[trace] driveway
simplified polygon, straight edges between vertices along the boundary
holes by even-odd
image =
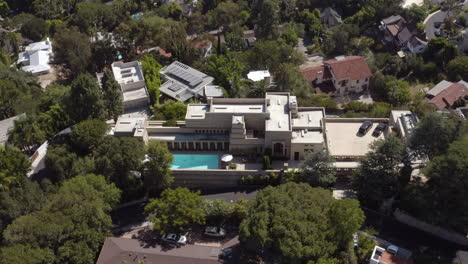
[[[438,10],[427,17],[424,22],[425,26],[426,38],[428,42],[431,39],[436,37],[435,34],[436,28],[434,27],[434,23],[437,22],[443,22],[446,17],[447,19],[447,13],[446,11]],[[468,8],[468,0],[463,3],[462,9],[464,9]]]

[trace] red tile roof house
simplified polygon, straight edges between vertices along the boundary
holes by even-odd
[[[465,84],[458,82],[460,83],[453,83],[449,86],[443,90],[438,93],[428,101],[428,103],[435,106],[438,110],[442,110],[446,108],[449,108],[454,105],[454,104],[457,100],[466,96],[468,96],[468,88]]]
[[[317,88],[316,93],[326,93],[335,96],[342,96],[351,93],[356,93],[367,92],[369,88],[369,81],[372,74],[364,57],[360,56],[340,56],[330,60],[324,61],[322,66],[304,68],[300,70],[303,78]]]
[[[141,240],[125,238],[107,237],[96,264],[119,264],[123,263],[132,264],[138,264],[142,261],[146,264],[217,264],[222,263],[219,257],[221,249],[217,247],[190,245],[186,245],[179,248],[175,248],[168,250],[164,250],[159,246],[155,247],[142,244]]]

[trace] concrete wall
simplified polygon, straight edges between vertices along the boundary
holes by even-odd
[[[264,175],[272,172],[277,173],[281,172],[278,170],[259,171],[255,170],[221,170],[223,169],[215,170],[200,170],[180,169],[177,170],[172,170],[172,173],[175,179],[173,186],[178,186],[190,188],[210,189],[215,188],[229,187],[233,187],[237,186],[239,181],[241,177],[246,176],[253,175]]]
[[[212,128],[231,129],[232,125],[232,119],[233,113],[215,113],[207,112],[204,119],[186,119],[186,126],[192,128],[201,128],[208,129]],[[234,115],[243,115],[245,121],[246,129],[261,130],[265,130],[265,120],[269,117],[269,113],[240,113]]]
[[[436,236],[451,242],[459,244],[459,245],[468,246],[468,238],[458,233],[453,232],[431,224],[422,221],[416,218],[406,214],[397,209],[394,213],[395,218],[400,222],[408,225],[418,229]]]
[[[325,142],[324,142],[320,144],[305,144],[301,143],[301,144],[296,143],[291,144],[291,151],[289,159],[294,160],[294,158],[295,152],[299,152],[299,160],[303,160],[305,155],[305,150],[311,150],[314,152],[320,151],[324,149],[326,146],[325,147]]]

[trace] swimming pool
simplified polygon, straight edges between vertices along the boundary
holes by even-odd
[[[174,159],[171,168],[172,169],[219,169],[219,156],[214,154],[173,154]]]

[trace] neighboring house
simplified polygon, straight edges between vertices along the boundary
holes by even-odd
[[[434,105],[438,110],[442,110],[446,108],[449,109],[453,106],[455,102],[461,98],[468,96],[468,83],[463,81],[457,82],[459,83],[454,83],[443,80],[427,92],[426,96],[429,104]]]
[[[111,133],[112,135],[117,136],[128,137],[137,136],[143,132],[143,125],[145,121],[145,118],[141,117],[120,117],[117,121],[117,122]]]
[[[389,125],[394,127],[397,131],[399,136],[405,140],[409,140],[414,129],[419,121],[419,120],[416,115],[411,112],[412,111],[404,110],[392,110],[390,116]]]
[[[387,251],[383,248],[378,246],[375,246],[369,261],[369,264],[410,264],[414,263],[410,260],[411,256],[411,252],[405,249],[401,248],[399,248],[398,252],[395,254],[391,253]]]
[[[388,43],[392,43],[395,47],[404,51],[408,51],[412,53],[417,54],[424,52],[427,46],[427,42],[424,41],[417,37],[417,31],[415,23],[407,23],[405,19],[399,15],[395,15],[386,18],[381,21],[381,25],[379,27],[380,31],[382,31],[384,36],[384,41]]]
[[[270,84],[272,80],[270,72],[267,70],[263,70],[261,71],[251,71],[247,74],[247,78],[252,81],[255,82],[263,80]]]
[[[115,80],[119,83],[122,94],[122,98],[125,111],[132,109],[138,108],[145,107],[150,103],[150,99],[148,91],[146,85],[145,81],[142,67],[141,63],[137,61],[124,63],[122,62],[114,62],[111,66],[112,70]],[[98,75],[99,84],[101,83],[100,78],[103,75]]]
[[[341,14],[340,16],[337,11],[330,7],[328,7],[319,11],[321,11],[321,20],[324,25],[328,27],[332,27],[337,25],[342,24],[343,20],[342,22]]]
[[[317,88],[317,93],[325,93],[336,96],[342,96],[351,93],[356,93],[367,92],[369,88],[369,81],[372,74],[364,57],[358,56],[340,56],[331,60],[323,61],[323,66],[307,67],[300,70],[303,78]]]
[[[160,91],[164,96],[183,102],[185,102],[192,98],[201,98],[205,97],[205,88],[213,82],[214,78],[203,73],[182,63],[176,61],[171,64],[161,69],[160,72],[165,82],[160,86]],[[218,89],[222,93],[221,87],[215,86],[211,86],[208,91],[213,93],[213,90]]]
[[[221,252],[221,248],[217,247],[193,245],[186,245],[180,248],[176,247],[170,250],[164,250],[159,246],[154,246],[142,244],[141,240],[125,238],[107,237],[98,258],[97,264],[110,264],[125,263],[132,264],[145,263],[149,264],[153,263],[170,264],[183,264],[187,263],[194,264],[214,264],[223,263],[219,258]]]
[[[246,30],[248,31],[243,31],[243,36],[244,44],[246,48],[253,47],[255,45],[256,41],[255,33],[254,30]]]
[[[19,114],[21,115],[14,116],[0,121],[0,146],[5,145],[8,140],[9,136],[9,133],[13,130],[14,126],[14,121],[18,120],[22,117],[26,115],[24,114]]]
[[[50,63],[50,59],[52,55],[52,45],[48,37],[47,40],[30,44],[26,47],[24,52],[19,53],[17,61],[18,65],[22,65],[21,69],[26,72],[30,72],[35,75],[45,74],[49,73],[51,67],[49,63]]]
[[[212,54],[212,41],[207,39],[203,39],[205,40],[193,40],[192,43],[193,47],[195,47],[200,53],[202,58],[209,56]]]
[[[141,137],[144,141],[157,140],[165,142],[170,150],[211,151],[228,151],[233,154],[251,154],[255,155],[269,153],[276,157],[283,157],[296,160],[303,159],[305,151],[320,151],[326,147],[323,128],[324,109],[319,107],[298,107],[296,97],[286,93],[267,93],[265,98],[209,98],[207,104],[188,104],[184,127],[164,127],[154,121],[145,121],[143,134],[135,133],[135,137]]]

